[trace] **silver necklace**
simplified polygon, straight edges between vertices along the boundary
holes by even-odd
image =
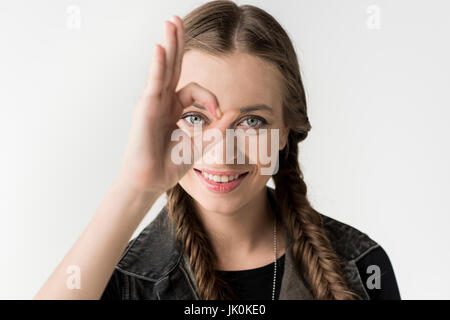
[[[276,218],[275,216],[274,223],[274,263],[274,270],[273,287],[272,296],[272,300],[275,300],[275,296],[276,280],[277,262],[277,239],[276,222]]]

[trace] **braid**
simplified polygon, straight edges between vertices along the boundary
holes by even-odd
[[[293,241],[292,252],[298,270],[305,274],[312,290],[313,296],[317,299],[334,299],[341,300],[348,299],[352,300],[362,298],[349,289],[346,283],[340,267],[338,257],[332,248],[329,240],[322,226],[322,218],[318,212],[312,208],[306,196],[307,188],[298,161],[298,145],[295,139],[289,138],[287,147],[280,152],[280,164],[278,173],[273,176],[276,187],[275,191],[277,200],[284,215],[285,225]]]
[[[196,215],[191,198],[178,183],[176,186],[167,191],[167,205],[170,219],[175,222],[176,228],[176,239],[178,247],[189,256],[191,267],[195,276],[200,297],[203,300],[223,300],[236,298],[231,288],[226,281],[220,278],[213,267],[215,265],[216,257],[201,222]]]

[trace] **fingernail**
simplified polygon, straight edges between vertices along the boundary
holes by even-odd
[[[222,114],[221,109],[220,111],[219,107],[216,108],[216,113],[218,118],[221,118]]]

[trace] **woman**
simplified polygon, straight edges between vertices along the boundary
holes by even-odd
[[[305,185],[298,161],[298,143],[305,139],[311,127],[307,115],[305,95],[296,55],[289,37],[271,15],[251,5],[238,6],[230,1],[212,1],[190,12],[183,20],[176,16],[165,22],[163,46],[155,45],[147,83],[134,113],[130,135],[118,178],[109,190],[87,228],[34,298],[86,299],[400,299],[393,270],[388,258],[381,246],[360,231],[317,212],[308,202]],[[267,151],[276,145],[277,166],[272,175],[262,174],[260,170],[266,167],[258,156],[255,162],[206,164],[199,160],[218,146],[216,142],[208,145],[207,151],[190,163],[175,163],[173,157],[176,144],[171,138],[176,129],[182,129],[184,141],[194,141],[194,125],[224,133],[229,129],[255,130],[257,139],[267,138],[260,129],[279,133],[274,140],[271,134]],[[167,204],[153,221],[135,239],[129,240],[135,229],[159,196],[165,193],[167,197]],[[67,284],[67,269],[74,265],[80,269],[80,286],[75,290]],[[254,157],[246,145],[241,151],[247,159]],[[276,189],[265,186],[272,176]],[[191,152],[204,144],[191,144]]]

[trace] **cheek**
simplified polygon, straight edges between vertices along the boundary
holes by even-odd
[[[196,187],[196,182],[194,174],[193,169],[190,169],[178,182],[183,189],[190,194],[195,191]]]
[[[252,180],[251,182],[254,187],[253,190],[260,190],[259,186],[263,187],[262,186],[266,185],[268,181],[271,177],[271,175],[269,175],[261,174],[261,172],[260,167],[257,168],[259,169],[255,171],[255,175]]]
[[[239,153],[244,154],[246,159],[247,163],[251,165],[255,165],[258,167],[270,167],[275,162],[279,152],[280,146],[279,129],[268,129],[265,133],[263,131],[256,135],[246,136],[244,141],[242,137],[238,143],[238,147]]]

